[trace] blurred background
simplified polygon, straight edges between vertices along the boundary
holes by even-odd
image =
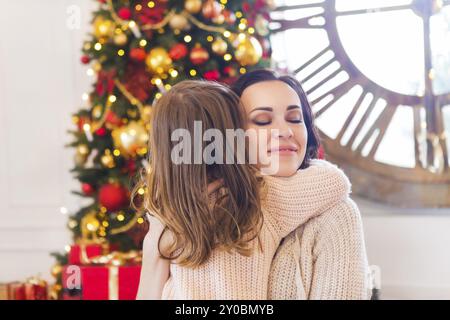
[[[449,140],[450,126],[450,1],[418,0],[267,1],[199,0],[137,1],[127,0],[34,0],[14,1],[0,0],[0,142],[0,281],[4,286],[34,278],[60,284],[64,264],[101,265],[94,259],[103,256],[109,264],[118,259],[123,266],[138,265],[140,243],[146,231],[144,220],[127,206],[135,173],[145,165],[148,118],[151,103],[178,81],[191,78],[203,78],[231,83],[241,74],[255,68],[270,67],[295,74],[307,90],[323,140],[325,158],[340,165],[353,182],[353,194],[362,214],[369,263],[377,275],[375,282],[382,299],[450,299],[450,197]],[[73,297],[79,293],[52,286],[49,295],[54,298]]]

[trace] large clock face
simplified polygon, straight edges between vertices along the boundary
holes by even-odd
[[[450,134],[450,1],[418,0],[331,0],[319,1],[285,0],[273,13],[273,55],[279,66],[288,68],[302,82],[310,100],[328,157],[342,166],[351,177],[356,192],[375,199],[403,205],[426,206],[450,206],[450,170],[449,166]]]

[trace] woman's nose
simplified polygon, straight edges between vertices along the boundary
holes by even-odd
[[[272,136],[276,138],[290,138],[293,136],[293,132],[291,128],[287,123],[283,122],[278,124],[272,128]]]

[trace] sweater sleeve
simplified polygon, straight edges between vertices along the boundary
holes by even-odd
[[[263,207],[264,217],[271,226],[276,234],[280,239],[284,237],[301,225],[310,219],[319,215],[349,195],[350,191],[350,182],[343,172],[334,165],[324,160],[314,160],[308,168],[300,170],[294,175],[290,177],[283,177],[265,176],[266,191],[263,197]]]
[[[312,250],[312,259],[311,264],[302,262],[304,266],[308,264],[312,266],[312,272],[308,300],[328,299],[332,300],[369,299],[367,276],[368,266],[361,219],[359,211],[355,203],[348,198],[319,217],[311,221],[304,231],[302,238],[310,239],[309,244],[306,240],[302,243],[310,248],[303,247],[299,250]]]

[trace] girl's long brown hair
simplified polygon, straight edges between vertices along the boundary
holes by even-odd
[[[203,159],[201,164],[176,164],[172,162],[171,155],[173,148],[180,141],[171,141],[172,132],[177,129],[187,129],[194,140],[194,121],[201,121],[203,131],[210,129],[218,129],[223,134],[225,146],[226,129],[234,129],[245,128],[246,122],[245,113],[237,95],[230,89],[218,83],[203,81],[183,81],[176,85],[159,99],[153,108],[151,124],[149,168],[144,177],[147,191],[144,195],[143,204],[141,208],[158,217],[166,226],[159,243],[167,231],[172,239],[170,247],[163,250],[159,249],[162,258],[174,260],[181,265],[192,267],[200,266],[208,259],[213,249],[236,250],[241,254],[247,255],[251,253],[250,241],[258,236],[262,222],[262,216],[260,208],[260,180],[254,167],[248,164],[236,164],[237,154],[234,150],[234,164],[225,164],[226,150],[223,150],[223,164],[205,164]],[[223,179],[222,187],[214,199],[208,196],[207,188],[209,183],[218,179]],[[202,141],[201,151],[202,155],[205,146],[210,143]],[[192,140],[191,160],[194,156],[194,144]],[[245,157],[248,161],[248,151]]]

